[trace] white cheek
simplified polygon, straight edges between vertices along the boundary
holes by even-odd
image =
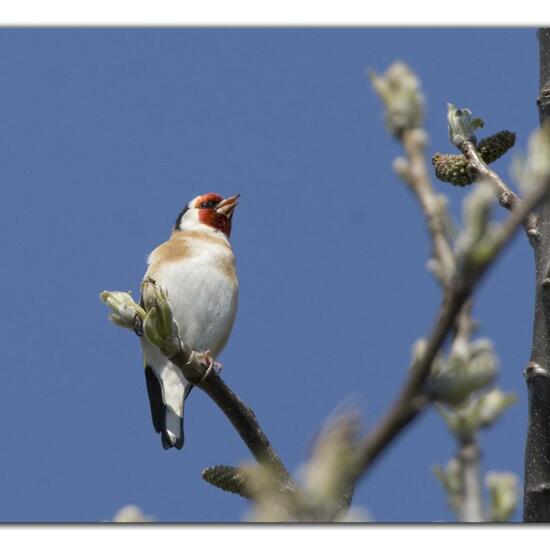
[[[188,229],[193,229],[200,225],[199,217],[199,213],[198,209],[192,208],[187,211],[182,218],[180,222],[179,229],[183,230]]]

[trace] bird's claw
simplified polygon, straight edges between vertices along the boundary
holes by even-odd
[[[200,382],[203,382],[208,376],[213,369],[218,375],[219,375],[223,367],[222,363],[216,362],[210,355],[208,350],[204,354],[205,361],[208,363],[207,369]]]
[[[214,361],[211,364],[211,368],[219,375],[221,372],[223,368],[223,366],[221,363]]]

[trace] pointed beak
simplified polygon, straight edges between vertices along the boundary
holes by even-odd
[[[216,212],[225,216],[229,218],[232,216],[234,210],[238,204],[238,200],[241,195],[237,194],[222,201],[216,206]]]

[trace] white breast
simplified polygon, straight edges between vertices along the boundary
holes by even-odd
[[[180,335],[184,343],[192,349],[198,351],[209,351],[213,359],[222,351],[229,337],[235,318],[238,299],[238,285],[234,269],[234,256],[227,243],[195,242],[191,239],[190,253],[180,259],[168,261],[156,266],[155,271],[151,275],[161,287],[167,290],[169,299],[180,329]],[[228,265],[232,268],[228,273]]]

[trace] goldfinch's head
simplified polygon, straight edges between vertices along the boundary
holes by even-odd
[[[202,228],[206,226],[222,232],[229,238],[231,231],[231,224],[233,212],[237,205],[239,196],[238,194],[225,199],[216,193],[209,193],[195,197],[189,202],[179,215],[176,221],[174,231]]]

